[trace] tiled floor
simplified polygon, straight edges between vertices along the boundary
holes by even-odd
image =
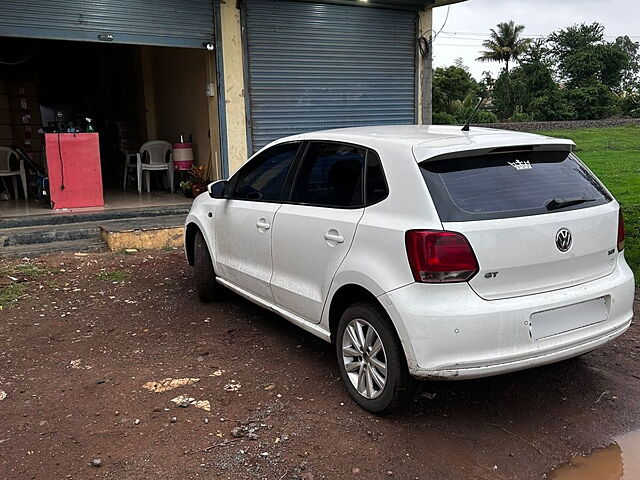
[[[137,208],[163,206],[189,206],[193,200],[177,194],[171,194],[167,192],[159,191],[139,195],[133,192],[125,192],[114,190],[105,192],[105,207],[67,209],[55,211],[46,206],[39,205],[35,200],[26,201],[22,199],[5,201],[0,201],[0,218],[5,218],[17,216],[55,214],[74,212],[76,213],[85,211],[89,212],[116,209]]]

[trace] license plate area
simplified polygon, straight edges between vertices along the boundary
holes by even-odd
[[[601,297],[596,299],[544,311],[533,313],[530,317],[530,333],[532,340],[537,340],[541,339],[605,321],[608,319],[608,297]]]

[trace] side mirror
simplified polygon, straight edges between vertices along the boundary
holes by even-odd
[[[211,198],[219,198],[217,199],[227,198],[227,194],[228,180],[220,180],[209,184],[207,188],[209,194]]]

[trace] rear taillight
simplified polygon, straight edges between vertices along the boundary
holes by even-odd
[[[479,270],[477,259],[468,241],[462,234],[454,232],[426,230],[412,230],[406,232],[405,239],[407,253],[410,266],[416,282],[437,283],[464,282],[472,278]]]
[[[619,252],[624,251],[625,240],[624,217],[621,208],[619,211],[618,229],[617,244],[617,248]]]

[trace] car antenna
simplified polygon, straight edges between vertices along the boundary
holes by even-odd
[[[481,96],[480,101],[479,101],[471,115],[465,124],[460,131],[467,132],[470,130],[470,125],[472,121],[477,113],[485,98]]]

